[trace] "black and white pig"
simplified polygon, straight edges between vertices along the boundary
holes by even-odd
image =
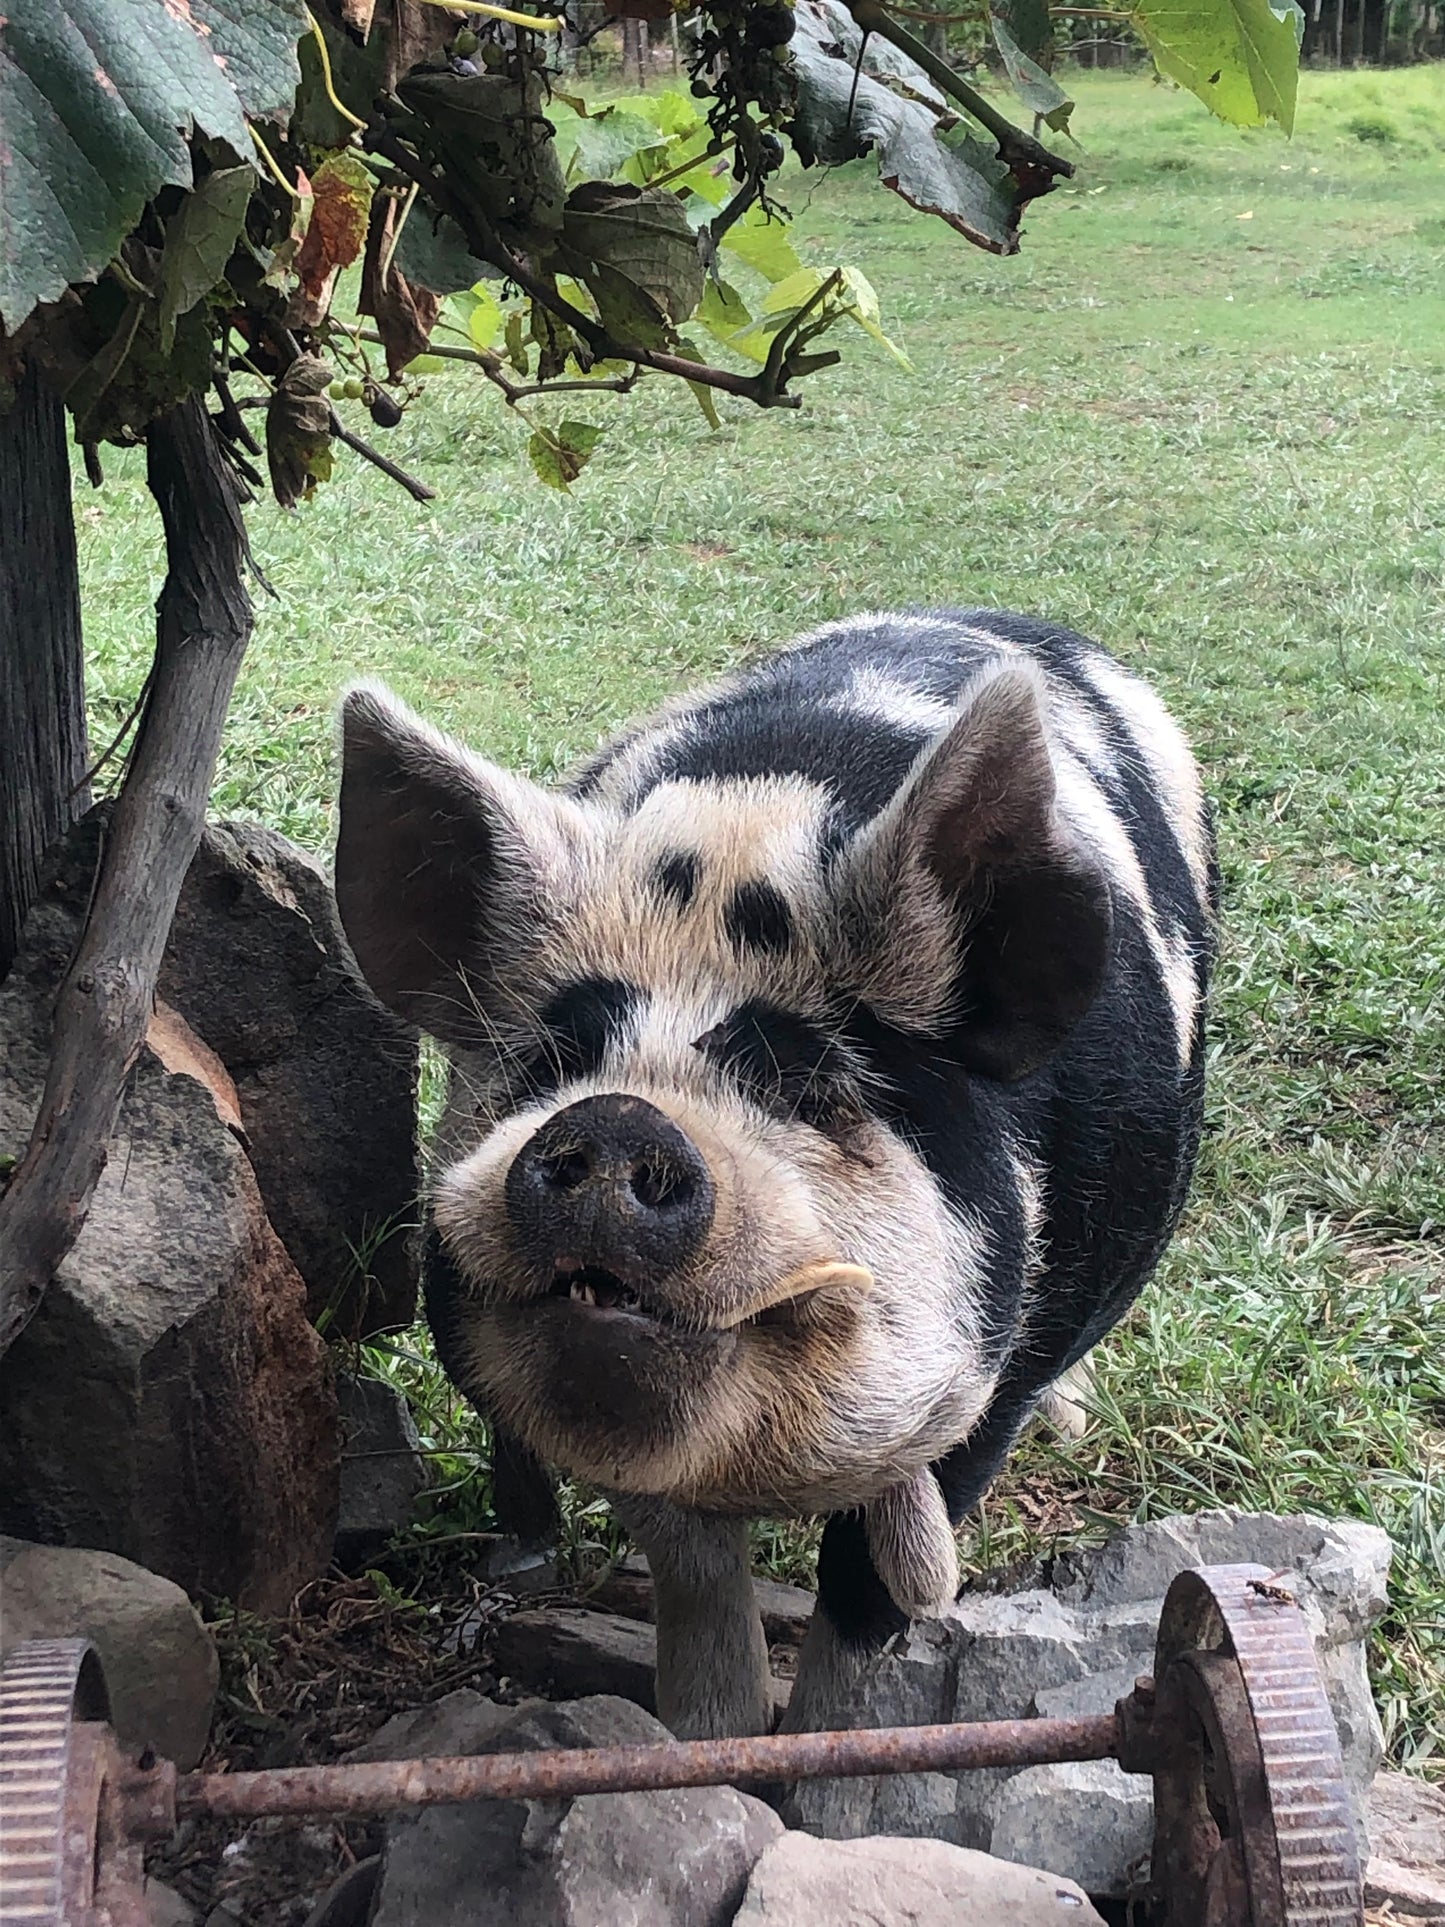
[[[554,792],[478,758],[371,685],[347,695],[336,887],[343,922],[361,969],[383,1002],[451,1047],[454,1074],[430,1187],[427,1310],[444,1369],[497,1429],[497,1508],[518,1531],[545,1524],[551,1466],[603,1487],[650,1560],[656,1589],[659,1711],[680,1736],[758,1732],[770,1724],[766,1654],[747,1570],[747,1520],[824,1514],[817,1609],[787,1724],[824,1720],[860,1664],[907,1621],[956,1593],[954,1524],[980,1498],[1046,1389],[1120,1318],[1156,1265],[1181,1209],[1197,1144],[1215,893],[1209,816],[1192,754],[1155,694],[1090,640],[1035,620],[970,609],[843,620],[622,732]]]

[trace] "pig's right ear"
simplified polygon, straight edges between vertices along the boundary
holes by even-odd
[[[342,764],[335,888],[341,923],[364,977],[381,1001],[404,1018],[447,1042],[467,1046],[482,1043],[491,1030],[486,1007],[501,968],[539,936],[549,902],[556,903],[582,828],[578,806],[473,755],[423,722],[380,685],[367,683],[348,691],[341,708]]]
[[[968,1066],[1005,1082],[1024,1076],[1048,1060],[1092,1003],[1107,967],[1112,927],[1112,896],[1100,863],[1060,811],[1042,680],[1028,665],[1008,663],[987,673],[960,698],[955,725],[921,755],[896,796],[850,850],[839,900],[841,947],[856,995],[886,1021],[925,1035],[948,1036]]]

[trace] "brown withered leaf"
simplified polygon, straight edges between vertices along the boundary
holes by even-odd
[[[345,24],[355,30],[364,42],[369,34],[377,0],[341,0],[341,15]]]
[[[416,66],[434,56],[455,37],[457,17],[443,8],[420,0],[391,0],[392,24],[385,40],[387,63],[384,75],[385,92],[395,91],[398,81]]]
[[[374,201],[363,266],[359,311],[374,317],[385,348],[389,377],[394,379],[409,362],[425,351],[440,310],[440,298],[429,290],[408,282],[392,259],[383,280],[381,270],[399,214],[399,203],[391,196],[380,196]]]
[[[289,319],[292,327],[315,328],[326,315],[337,273],[357,259],[366,242],[373,187],[369,172],[356,156],[345,153],[329,156],[310,179],[313,201],[309,223],[295,263],[301,286],[292,301]]]
[[[331,367],[318,356],[301,354],[278,380],[266,409],[267,458],[273,490],[280,505],[290,509],[313,492],[317,483],[329,479],[331,471],[331,408],[325,392],[334,376]]]

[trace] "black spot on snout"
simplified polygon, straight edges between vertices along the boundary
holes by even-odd
[[[766,954],[781,954],[788,949],[793,937],[793,920],[787,901],[775,885],[764,878],[743,883],[734,891],[725,911],[724,924],[728,937],[737,949]]]
[[[681,909],[685,908],[694,900],[700,879],[701,865],[698,856],[693,852],[678,851],[671,853],[659,861],[653,873],[653,882],[658,892]]]
[[[641,1000],[641,992],[633,985],[618,979],[582,978],[558,991],[543,1008],[539,1017],[547,1034],[528,1079],[529,1088],[535,1091],[599,1071],[609,1046],[627,1029]]]

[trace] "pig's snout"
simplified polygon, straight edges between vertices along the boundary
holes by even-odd
[[[636,1288],[659,1284],[684,1268],[700,1250],[714,1221],[715,1193],[707,1165],[693,1142],[655,1106],[637,1097],[609,1094],[582,1099],[557,1113],[523,1146],[510,1167],[505,1186],[506,1211],[525,1257],[543,1271],[584,1270],[611,1274],[621,1285]]]

